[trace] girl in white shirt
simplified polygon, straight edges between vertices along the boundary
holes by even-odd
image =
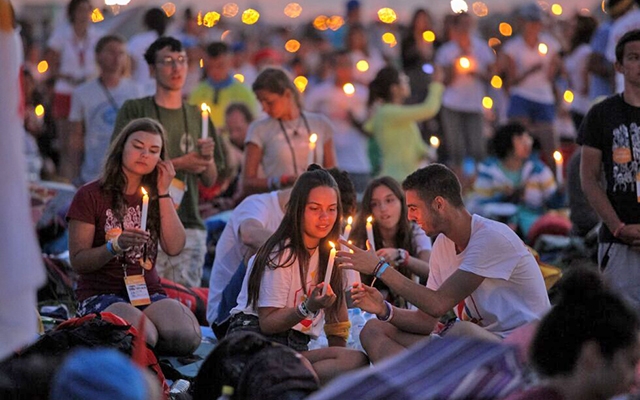
[[[298,178],[293,188],[283,221],[275,232],[250,260],[237,305],[231,312],[232,316],[229,332],[248,330],[260,333],[272,340],[286,345],[300,352],[310,360],[321,381],[326,381],[345,371],[368,365],[368,360],[363,353],[345,348],[350,326],[340,270],[336,265],[329,282],[323,282],[331,249],[329,241],[337,244],[340,227],[341,207],[339,190],[335,181],[327,171],[313,166]],[[319,336],[323,324],[330,347],[307,352],[309,339]],[[325,294],[321,293],[325,285],[329,285]]]

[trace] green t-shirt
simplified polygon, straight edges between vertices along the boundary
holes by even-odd
[[[183,103],[183,107],[179,109],[169,109],[156,105],[152,96],[126,101],[120,109],[117,116],[112,139],[133,119],[145,117],[152,118],[160,122],[167,132],[167,148],[170,159],[179,157],[195,149],[197,145],[197,139],[201,137],[202,123],[200,110],[194,106]],[[178,216],[186,229],[206,229],[198,211],[199,194],[198,185],[198,175],[181,171],[176,171],[176,178],[185,182],[187,189],[178,210]],[[209,121],[209,135],[215,142],[214,158],[218,172],[218,176],[226,176],[226,166],[224,149],[212,123]]]

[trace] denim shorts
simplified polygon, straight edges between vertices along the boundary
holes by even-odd
[[[130,303],[128,300],[115,294],[100,294],[89,297],[78,304],[76,315],[80,317],[88,314],[102,312],[111,305],[117,303]],[[168,298],[165,294],[158,293],[150,295],[151,303]],[[141,306],[135,307],[143,311],[148,305],[146,306]]]
[[[552,104],[545,104],[529,100],[517,95],[512,95],[510,99],[507,114],[509,118],[514,118],[523,117],[528,118],[533,122],[553,122],[555,118],[555,106]]]
[[[229,328],[227,332],[227,336],[234,332],[247,331],[255,332],[264,336],[269,340],[289,347],[299,352],[308,351],[308,344],[310,340],[309,336],[299,331],[291,329],[281,333],[276,334],[266,335],[260,330],[259,324],[259,320],[257,316],[240,313],[231,316]]]

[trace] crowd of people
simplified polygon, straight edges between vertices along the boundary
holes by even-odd
[[[640,274],[635,271],[640,241],[640,137],[638,133],[640,98],[640,0],[607,0],[605,17],[582,12],[559,23],[536,2],[517,7],[511,17],[516,31],[495,42],[481,35],[476,18],[467,12],[445,16],[441,31],[426,8],[417,10],[406,29],[397,28],[399,46],[385,44],[376,37],[379,25],[366,26],[358,0],[347,1],[344,25],[335,30],[302,29],[298,53],[280,51],[294,30],[274,30],[272,35],[228,34],[202,26],[199,16],[188,8],[178,28],[161,8],[150,8],[144,15],[144,31],[128,39],[91,22],[91,0],[69,0],[66,25],[57,27],[40,50],[25,22],[22,31],[26,59],[22,69],[28,166],[34,184],[46,179],[73,184],[75,195],[65,211],[68,261],[78,280],[74,286],[77,317],[111,312],[136,328],[156,354],[188,356],[201,344],[201,329],[192,309],[164,292],[164,279],[189,288],[208,287],[206,320],[223,348],[249,342],[262,349],[270,342],[296,351],[282,354],[317,384],[310,389],[292,391],[289,398],[301,398],[335,378],[401,354],[416,343],[460,337],[500,343],[533,329],[530,362],[540,380],[512,398],[602,399],[631,390],[640,353],[638,322]],[[544,231],[582,238],[599,227],[598,262],[602,275],[577,267],[558,286],[559,300],[552,306],[539,262],[529,249]],[[236,380],[211,386],[203,374],[229,366],[217,360],[201,370],[191,394],[217,396]],[[34,53],[41,51],[50,66],[45,75],[34,70]],[[357,329],[350,316],[354,307],[373,317]],[[70,391],[59,378],[51,396]],[[112,354],[102,354],[103,362],[121,362]],[[35,107],[44,104],[45,115],[35,114]],[[347,346],[356,334],[359,346]]]

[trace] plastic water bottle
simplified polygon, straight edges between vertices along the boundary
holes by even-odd
[[[188,390],[190,386],[190,382],[186,380],[182,379],[178,379],[171,385],[170,390],[170,398],[173,399],[177,399],[181,398],[180,395],[182,393],[186,393]]]
[[[350,314],[351,327],[350,334],[350,338],[348,342],[348,347],[355,349],[362,350],[362,347],[360,341],[360,334],[366,322],[361,310],[362,309],[356,308],[348,310],[353,313]]]
[[[221,395],[216,399],[219,400],[228,400],[232,399],[234,393],[234,389],[232,386],[224,385],[222,389]]]

